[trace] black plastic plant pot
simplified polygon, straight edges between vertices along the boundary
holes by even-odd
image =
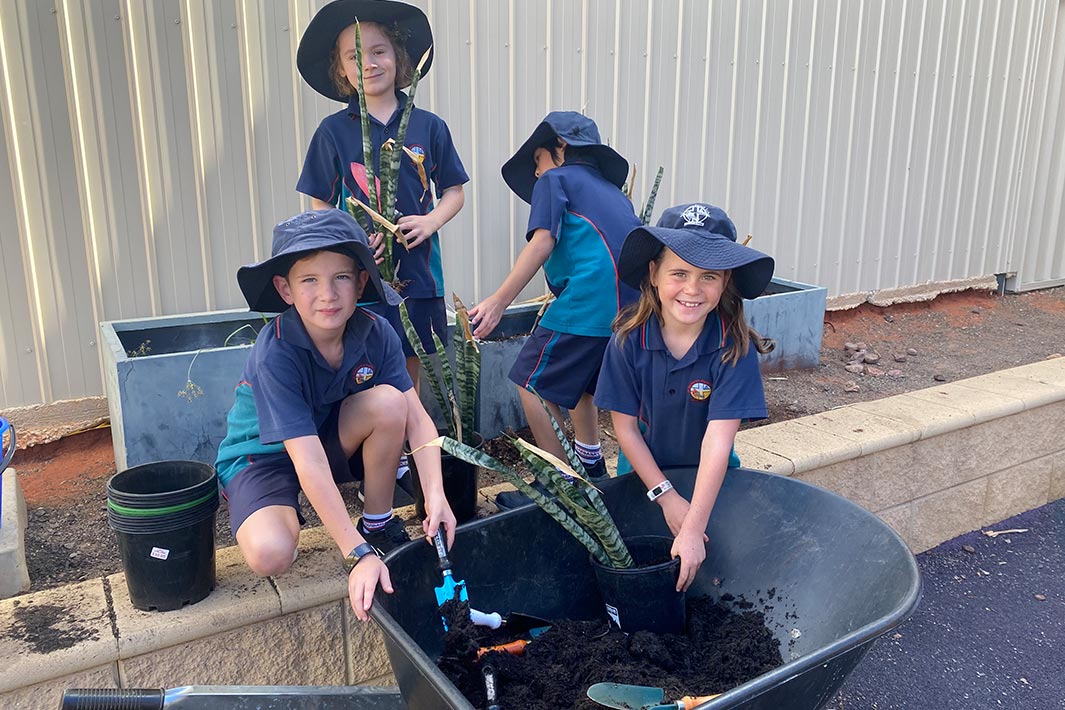
[[[708,710],[746,708],[771,710],[813,710],[831,698],[877,638],[912,615],[921,594],[916,560],[899,536],[875,515],[824,489],[782,476],[738,469],[728,471],[708,526],[707,556],[687,594],[720,599],[726,594],[756,602],[773,591],[765,610],[767,626],[779,640],[786,663],[726,692],[702,706]],[[480,610],[519,611],[550,619],[602,620],[606,615],[586,549],[535,505],[473,521],[459,529],[450,556],[456,577],[466,580],[470,603]],[[380,626],[398,685],[411,710],[473,709],[469,702],[434,664],[443,647],[443,625],[427,621],[438,617],[434,588],[440,579],[435,552],[427,545],[404,545],[386,558],[395,590],[391,595],[377,593],[371,613]],[[670,534],[657,505],[647,500],[646,491],[636,476],[628,475],[602,485],[604,498],[624,537]],[[690,498],[696,474],[695,469],[670,470],[669,477],[680,494]]]
[[[670,559],[673,538],[654,535],[624,538],[624,542],[635,562],[635,567],[622,569],[610,567],[590,559],[607,615],[618,628],[627,633],[642,631],[679,634],[685,630],[685,594],[676,590],[680,559]]]
[[[477,509],[479,485],[479,467],[457,458],[441,450],[441,464],[444,492],[459,525],[475,518]],[[415,478],[415,513],[421,518],[425,517],[424,498],[419,480]],[[482,449],[485,440],[480,434],[474,433],[475,443],[469,445],[478,450]],[[416,467],[411,456],[412,471],[416,473]]]
[[[217,476],[212,466],[194,461],[164,461],[134,467],[111,477],[107,485],[108,522],[115,532],[132,605],[137,609],[164,611],[177,609],[204,599],[215,586],[215,516],[219,503]]]

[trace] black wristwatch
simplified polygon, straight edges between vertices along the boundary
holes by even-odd
[[[369,543],[365,542],[356,546],[344,559],[344,566],[347,573],[349,574],[363,557],[369,556],[382,557],[381,552]]]

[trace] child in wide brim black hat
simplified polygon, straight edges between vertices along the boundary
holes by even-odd
[[[773,258],[737,243],[735,226],[722,209],[696,202],[667,209],[655,227],[643,226],[633,230],[625,240],[619,264],[619,277],[642,292],[639,301],[617,317],[617,330],[605,354],[595,402],[610,413],[623,458],[619,462],[619,475],[632,467],[648,489],[648,497],[660,506],[666,522],[675,538],[671,554],[682,559],[677,590],[687,590],[704,558],[707,524],[727,468],[740,466],[732,446],[741,421],[766,418],[767,412],[757,356],[774,346],[749,327],[743,315],[743,299],[759,297],[773,277]],[[664,470],[679,467],[699,467],[691,502],[674,491]]]
[[[227,421],[227,432],[218,450],[215,466],[229,506],[231,527],[244,558],[254,572],[267,577],[284,573],[295,561],[302,516],[298,493],[303,492],[341,552],[347,569],[349,601],[357,617],[365,621],[377,586],[390,593],[393,589],[381,555],[409,540],[403,521],[393,514],[394,470],[406,440],[417,447],[436,437],[436,427],[421,404],[405,366],[398,338],[389,324],[356,305],[364,293],[394,305],[400,297],[379,278],[366,234],[353,217],[339,209],[305,212],[275,226],[270,259],[238,270],[238,282],[251,310],[281,313],[260,331],[247,359]],[[430,447],[415,453],[425,500],[424,533],[431,537],[442,525],[450,542],[457,522],[443,491],[439,449]],[[366,500],[362,518],[353,524],[336,483],[362,479]]]
[[[390,0],[333,0],[314,16],[302,37],[297,54],[297,67],[308,84],[323,96],[347,103],[347,107],[323,119],[310,142],[296,190],[311,197],[314,208],[342,207],[347,196],[354,196],[380,213],[388,212],[381,203],[371,204],[366,166],[369,161],[380,175],[382,145],[397,136],[400,119],[409,97],[400,90],[410,85],[415,65],[428,50],[423,76],[432,64],[432,32],[425,14],[418,7]],[[396,283],[401,289],[408,312],[426,352],[436,353],[432,332],[442,336],[447,331],[439,231],[464,206],[464,184],[469,181],[445,121],[434,114],[414,106],[409,118],[396,189],[397,224],[403,237],[394,235],[392,253],[397,264]],[[363,304],[393,324],[402,342],[408,370],[416,384],[420,381],[420,365],[413,346],[408,342],[396,308],[385,303]],[[369,120],[373,155],[365,157],[358,89],[361,72]],[[362,66],[355,61],[356,19],[361,32]],[[383,251],[382,234],[371,234],[371,245],[377,255]],[[380,185],[374,190],[380,200]]]
[[[625,235],[640,223],[629,200],[620,189],[628,172],[628,162],[612,148],[603,143],[594,120],[574,111],[550,112],[501,169],[505,181],[518,196],[531,204],[525,247],[508,277],[497,291],[470,310],[476,337],[485,337],[496,327],[505,309],[542,266],[549,286],[556,296],[521,351],[508,376],[518,387],[522,403],[537,445],[564,459],[563,449],[536,394],[542,396],[553,416],[561,422],[561,408],[568,409],[574,430],[574,449],[594,481],[608,476],[599,443],[598,414],[592,399],[603,352],[610,338],[612,321],[619,309],[634,300],[637,292],[617,280],[617,262]],[[495,504],[504,509],[532,503],[525,495],[510,491],[498,494]]]

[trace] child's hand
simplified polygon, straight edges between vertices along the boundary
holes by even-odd
[[[500,321],[506,305],[497,301],[494,297],[488,297],[469,310],[470,321],[474,325],[473,336],[478,339],[483,339],[492,333]]]
[[[393,591],[388,569],[382,560],[375,555],[368,555],[358,561],[348,578],[348,589],[351,606],[358,619],[364,622],[369,619],[368,612],[372,604],[374,591],[379,582],[383,591],[391,595]]]
[[[397,224],[404,236],[404,240],[408,249],[416,247],[434,234],[438,228],[434,219],[427,215],[405,215],[398,220]]]
[[[369,246],[373,255],[375,263],[379,265],[383,262],[383,257],[385,248],[385,244],[382,232],[376,232],[369,236]]]
[[[426,510],[426,516],[422,523],[423,531],[429,544],[433,545],[433,538],[441,524],[444,528],[447,545],[449,550],[454,540],[454,533],[457,522],[454,514],[444,495],[440,494],[437,500],[426,500],[425,506]]]
[[[681,562],[676,591],[681,592],[687,591],[694,580],[700,566],[705,559],[706,553],[705,545],[706,537],[702,531],[692,531],[682,530],[675,538],[671,551],[671,558],[680,558]]]

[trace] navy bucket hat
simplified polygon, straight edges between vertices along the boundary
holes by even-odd
[[[340,95],[334,83],[331,67],[331,58],[340,33],[357,20],[361,23],[373,22],[385,26],[396,26],[406,38],[404,45],[414,68],[426,51],[431,49],[433,44],[431,28],[426,16],[418,7],[392,0],[335,0],[321,8],[311,21],[301,38],[296,57],[297,68],[306,82],[319,93],[326,97],[346,104],[350,100]],[[422,78],[428,72],[434,58],[431,51],[421,71]]]
[[[690,203],[669,208],[663,213],[656,226],[640,226],[631,231],[626,238],[619,259],[619,279],[638,290],[644,277],[648,275],[648,265],[666,246],[689,264],[705,270],[731,270],[733,281],[743,298],[752,299],[762,294],[772,278],[775,261],[767,255],[738,243],[734,224],[724,211],[717,207],[698,203]]]
[[[375,291],[378,299],[392,305],[397,305],[403,300],[392,287],[382,282],[368,244],[366,233],[354,218],[342,209],[330,209],[304,212],[279,223],[274,227],[271,257],[257,264],[244,266],[237,271],[238,283],[250,309],[254,311],[277,313],[289,308],[273,284],[273,275],[285,276],[298,259],[312,252],[324,250],[332,251],[350,256],[361,269],[369,273],[367,288]]]
[[[592,119],[574,111],[556,111],[548,114],[511,158],[502,167],[502,176],[512,191],[527,203],[531,203],[531,198],[536,181],[534,155],[536,149],[556,137],[561,138],[568,145],[585,149],[596,161],[603,176],[619,188],[623,185],[628,174],[629,165],[625,158],[601,141],[599,130]]]

